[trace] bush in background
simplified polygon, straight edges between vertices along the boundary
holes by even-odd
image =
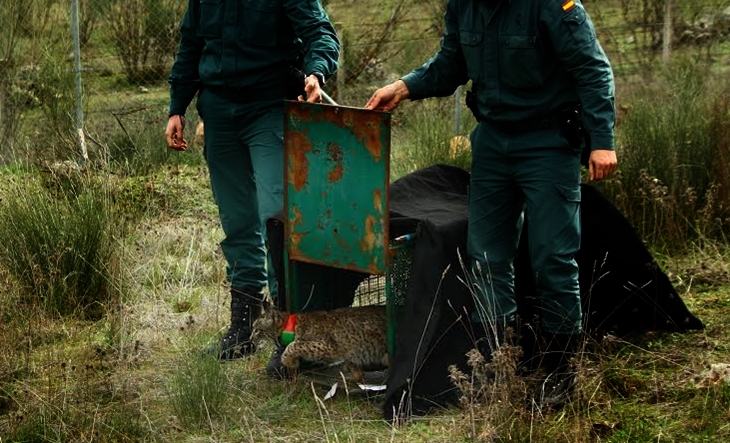
[[[36,134],[28,148],[30,158],[21,159],[34,161],[39,164],[79,157],[77,142],[75,84],[73,63],[66,55],[70,50],[64,42],[52,47],[42,48],[37,68],[26,75],[27,93],[32,96],[41,123],[36,126]]]
[[[38,101],[33,92],[33,83],[31,79],[38,68],[37,56],[46,45],[54,45],[59,41],[53,33],[52,8],[54,1],[42,2],[38,0],[28,0],[20,2],[4,2],[0,16],[0,147],[0,159],[5,160],[14,156],[20,131],[26,122],[28,109],[36,106]]]
[[[59,185],[53,190],[45,189],[36,177],[13,177],[13,183],[0,202],[0,263],[23,290],[23,302],[41,305],[48,316],[69,315],[96,319],[100,318],[115,295],[116,257],[115,248],[119,225],[111,206],[105,186],[78,176],[69,181],[54,176],[49,183]]]
[[[111,6],[109,23],[113,37],[115,48],[129,82],[133,84],[155,83],[166,78],[176,50],[179,37],[178,30],[187,3],[173,0],[138,0],[124,1],[116,0]]]
[[[210,423],[211,418],[220,416],[224,405],[229,394],[228,383],[224,370],[217,359],[210,356],[202,355],[197,357],[187,358],[172,376],[169,387],[171,407],[178,419],[180,424],[190,429],[200,429]]]
[[[190,112],[190,122],[185,129],[185,137],[189,144],[189,149],[183,152],[168,150],[164,137],[164,125],[159,122],[160,114],[157,109],[143,108],[129,112],[112,113],[115,119],[116,126],[123,131],[109,130],[109,135],[101,152],[95,150],[90,155],[94,161],[103,168],[107,167],[127,175],[139,175],[152,173],[165,166],[173,166],[186,165],[198,166],[204,164],[204,159],[201,147],[194,144],[196,121],[195,112]]]
[[[470,116],[467,108],[462,106],[461,127],[457,132],[454,127],[454,100],[459,98],[438,98],[404,103],[394,116],[393,129],[393,150],[391,164],[392,178],[397,178],[415,170],[437,164],[447,164],[470,170],[471,154],[470,146],[459,145],[459,149],[452,149],[455,132],[463,134],[459,140],[468,139],[468,135],[476,124],[475,120]]]
[[[728,162],[730,139],[730,85],[712,82],[702,66],[687,59],[673,66],[659,82],[636,90],[624,102],[628,110],[617,130],[619,147],[619,171],[615,178],[602,186],[647,242],[661,249],[679,252],[692,241],[698,238],[722,239],[730,225],[730,210]]]

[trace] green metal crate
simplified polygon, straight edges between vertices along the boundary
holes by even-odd
[[[319,294],[299,294],[300,281],[311,277],[302,275],[303,264],[314,264],[370,275],[356,291],[356,304],[387,304],[389,351],[394,352],[397,297],[403,299],[403,285],[407,285],[406,272],[393,264],[406,259],[408,242],[391,240],[389,230],[390,114],[356,108],[291,101],[285,104],[284,136],[285,158],[284,204],[285,269],[287,305],[291,312],[301,312],[307,302]],[[394,269],[403,274],[395,279]]]

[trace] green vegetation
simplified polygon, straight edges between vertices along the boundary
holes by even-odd
[[[40,303],[48,316],[77,314],[83,317],[100,318],[114,298],[116,270],[115,243],[117,239],[115,228],[119,227],[103,184],[86,180],[79,174],[76,181],[56,176],[54,170],[48,184],[52,189],[43,188],[36,177],[11,176],[0,203],[0,236],[3,240],[0,249],[0,263],[18,285],[21,296],[18,302],[22,304]]]
[[[623,211],[632,221],[642,237],[657,248],[683,253],[691,243],[707,239],[725,241],[730,221],[730,208],[728,204],[730,181],[728,158],[730,111],[730,88],[724,80],[714,78],[704,73],[706,67],[687,59],[680,59],[660,77],[661,84],[638,88],[622,102],[625,115],[619,126],[621,167],[617,178],[606,185],[606,190]]]
[[[512,373],[513,350],[504,350],[497,384],[452,375],[466,393],[462,404],[396,427],[381,420],[380,400],[340,389],[335,398],[324,400],[327,387],[311,384],[304,378],[282,382],[263,377],[270,347],[248,359],[225,364],[199,356],[198,350],[228,324],[224,261],[217,243],[222,239],[200,146],[181,154],[164,149],[167,95],[164,76],[175,49],[170,39],[184,2],[95,0],[81,1],[84,98],[89,162],[79,168],[67,4],[57,0],[10,2],[0,13],[0,396],[0,441],[5,442],[273,441],[326,442],[666,442],[718,442],[730,440],[730,385],[707,372],[713,364],[730,362],[730,247],[730,85],[723,79],[730,44],[720,30],[701,38],[692,33],[702,16],[724,10],[728,3],[708,0],[674,7],[675,47],[668,68],[661,63],[661,21],[664,2],[586,2],[617,71],[619,174],[599,186],[630,219],[653,251],[688,306],[707,326],[706,330],[684,334],[655,333],[585,342],[579,359],[580,387],[576,401],[559,413],[541,417],[526,408],[523,396],[530,381]],[[348,78],[341,96],[347,105],[360,106],[377,87],[415,67],[436,49],[444,1],[431,0],[382,0],[367,7],[349,0],[328,0],[328,11],[345,28]],[[466,136],[475,123],[464,107],[462,120],[454,125],[454,98],[407,103],[393,115],[392,178],[436,162],[469,168],[470,155],[453,136]],[[191,107],[187,139],[193,140],[196,115]],[[721,29],[720,14],[709,29]],[[393,14],[399,4],[406,12]]]

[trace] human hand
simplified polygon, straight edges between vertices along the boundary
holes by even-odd
[[[165,135],[168,147],[170,149],[178,151],[185,151],[188,146],[187,142],[183,137],[183,133],[185,125],[185,120],[184,116],[178,115],[173,115],[169,117]]]
[[[398,80],[398,81],[379,89],[374,93],[365,105],[365,109],[384,111],[388,112],[396,109],[400,102],[408,98],[409,94],[408,88],[402,80]]]
[[[298,98],[299,101],[306,101],[312,103],[322,103],[322,93],[321,86],[317,77],[313,75],[310,75],[305,78],[304,83],[305,81],[304,89],[306,97],[300,95]]]
[[[590,180],[597,181],[607,178],[614,172],[617,166],[617,158],[614,150],[596,149],[598,150],[592,150],[588,163]]]

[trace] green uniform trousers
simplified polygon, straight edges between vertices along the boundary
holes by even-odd
[[[557,129],[527,130],[516,133],[505,133],[488,122],[481,122],[472,133],[472,160],[469,196],[469,219],[467,247],[476,277],[478,309],[475,313],[475,321],[510,322],[515,320],[517,309],[514,292],[514,266],[523,220],[527,219],[529,252],[542,310],[542,326],[549,333],[572,334],[580,332],[582,316],[578,280],[578,268],[574,256],[580,247],[580,176],[579,151],[570,147]]]
[[[283,100],[259,101],[246,103],[234,102],[214,92],[203,89],[197,101],[197,109],[205,124],[205,158],[208,166],[214,199],[218,207],[220,219],[225,236],[221,243],[222,251],[227,262],[227,277],[233,287],[253,292],[261,291],[268,283],[271,296],[276,297],[276,281],[272,266],[267,266],[271,271],[267,277],[265,242],[265,221],[269,218],[279,215],[283,209]]]

